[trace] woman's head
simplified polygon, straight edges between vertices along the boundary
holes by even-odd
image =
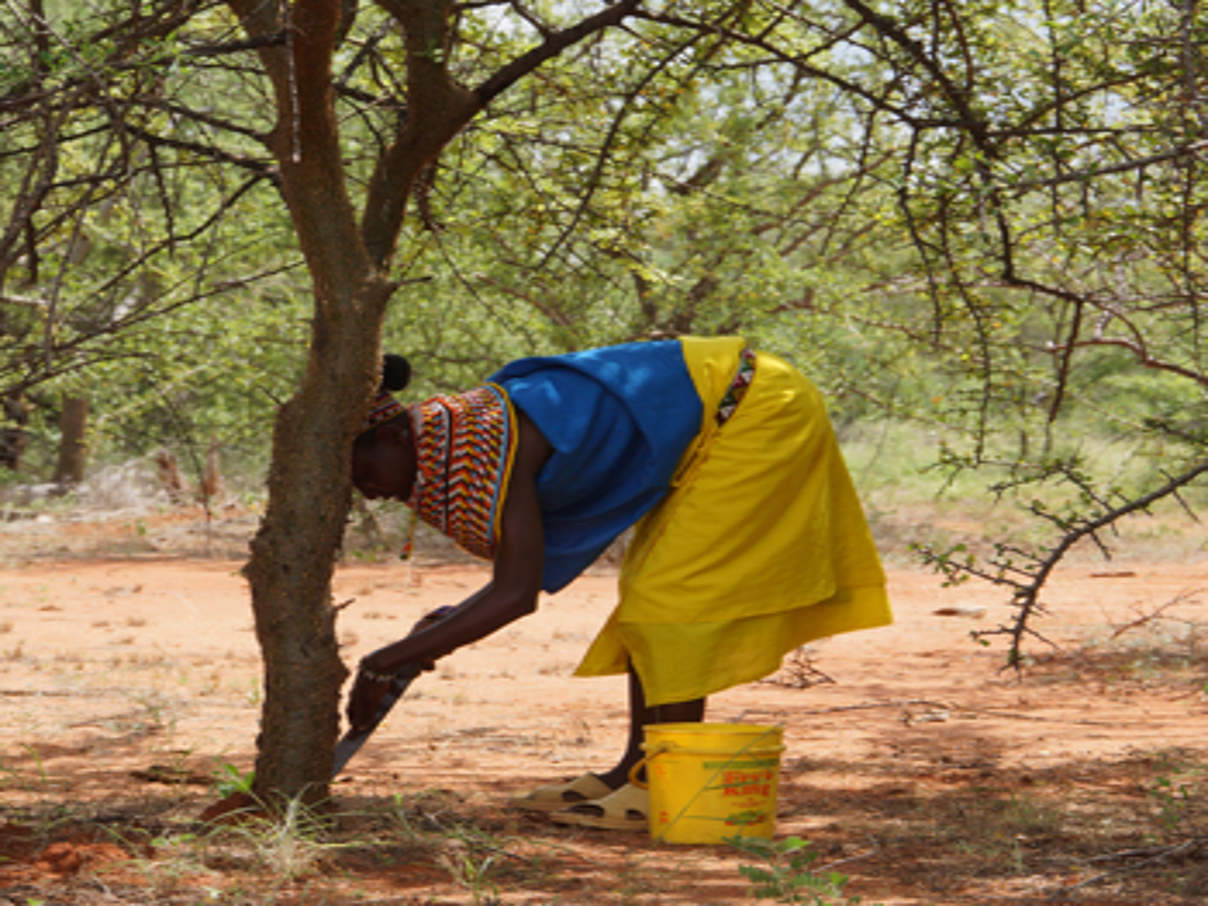
[[[410,381],[411,369],[407,360],[400,355],[388,354],[383,358],[382,378],[361,431],[354,443],[352,455],[352,481],[359,491],[369,498],[386,497],[405,501],[410,495],[415,473],[415,453],[409,416],[405,407],[393,396],[393,392],[404,389]]]

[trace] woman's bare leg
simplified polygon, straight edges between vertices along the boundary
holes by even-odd
[[[647,706],[639,677],[630,664],[628,673],[629,681],[630,728],[625,752],[615,767],[598,777],[613,790],[627,783],[630,770],[643,756],[641,745],[644,740],[644,729],[648,724],[682,722],[701,722],[705,711],[705,699],[701,698],[683,702]]]

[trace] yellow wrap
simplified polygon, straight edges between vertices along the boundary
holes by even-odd
[[[704,406],[700,435],[680,461],[670,494],[638,523],[620,571],[619,602],[575,673],[582,676],[622,673],[632,661],[650,705],[691,700],[768,675],[778,669],[783,655],[814,638],[891,623],[884,573],[819,393],[796,369],[771,354],[757,353],[754,379],[733,416],[719,429],[713,419],[719,402],[732,379],[744,344],[742,338],[683,338],[685,360]]]

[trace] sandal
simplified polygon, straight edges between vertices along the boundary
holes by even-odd
[[[531,811],[550,812],[566,808],[571,805],[601,798],[609,794],[612,790],[594,774],[586,773],[570,781],[543,786],[511,801],[512,806]]]
[[[648,825],[649,791],[630,784],[626,784],[617,790],[605,796],[552,812],[550,818],[557,823],[614,830],[647,831]]]

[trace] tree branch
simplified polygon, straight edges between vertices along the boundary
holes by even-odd
[[[522,77],[528,74],[572,45],[597,32],[619,24],[636,11],[642,0],[621,0],[567,28],[548,34],[540,45],[531,49],[502,67],[475,89],[480,105],[484,106]]]
[[[923,559],[948,576],[950,581],[957,582],[967,576],[975,576],[997,585],[1005,585],[1013,589],[1012,603],[1018,610],[1013,622],[993,629],[973,631],[972,636],[979,639],[997,635],[1007,635],[1010,641],[1006,666],[1021,670],[1023,662],[1023,643],[1025,636],[1043,638],[1030,625],[1031,618],[1043,608],[1039,598],[1054,569],[1077,542],[1087,537],[1096,538],[1097,533],[1127,516],[1147,509],[1154,503],[1173,494],[1208,472],[1208,459],[1190,467],[1151,492],[1136,497],[1118,506],[1106,508],[1094,518],[1078,517],[1068,521],[1034,508],[1033,512],[1050,520],[1063,529],[1063,534],[1044,556],[1030,554],[1002,545],[987,567],[979,567],[971,556],[963,560],[955,560],[951,552],[939,552],[927,547],[917,548]],[[1017,567],[1009,554],[1024,554],[1030,563],[1023,567]]]

